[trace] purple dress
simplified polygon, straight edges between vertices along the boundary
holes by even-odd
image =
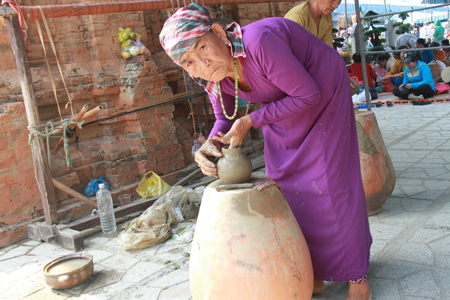
[[[311,34],[298,24],[290,20],[282,18],[268,18],[242,27],[246,57],[242,59],[245,81],[252,92],[239,91],[239,97],[250,102],[261,102],[262,108],[250,114],[254,127],[262,127],[265,140],[265,152],[266,174],[274,178],[281,187],[307,241],[311,255],[315,279],[331,281],[341,281],[357,279],[366,275],[369,262],[369,250],[372,243],[361,176],[355,117],[351,97],[349,78],[344,61],[336,51]],[[233,114],[235,102],[235,85],[228,77],[221,81],[223,100],[228,116]],[[220,131],[226,134],[234,122],[224,118],[219,98],[212,101],[217,121],[210,135],[215,136]]]

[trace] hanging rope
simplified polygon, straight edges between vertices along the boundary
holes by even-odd
[[[50,42],[51,47],[53,51],[62,81],[69,101],[66,105],[66,110],[69,103],[70,105],[72,118],[74,115],[72,101],[67,86],[65,82],[64,76],[60,65],[56,50],[50,31],[45,15],[41,6],[37,6],[39,9],[41,13],[43,22]],[[41,32],[40,28],[40,24],[38,20],[36,19],[37,24],[38,28],[38,31]],[[43,39],[41,36],[41,40],[43,47],[44,49],[45,47],[43,41]],[[46,55],[47,63],[48,65],[48,60]],[[51,83],[54,85],[54,82]],[[58,102],[57,98],[56,101]],[[45,53],[45,48],[44,51]],[[53,81],[52,77],[51,78]]]
[[[2,0],[1,5],[3,6],[7,3],[8,3],[10,8],[18,15],[19,23],[20,27],[24,34],[25,46],[27,42],[27,32],[28,28],[25,17],[22,12],[19,5],[17,4],[16,0]]]

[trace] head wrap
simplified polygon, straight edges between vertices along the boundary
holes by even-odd
[[[187,6],[179,9],[177,12],[167,19],[159,36],[161,45],[174,63],[179,64],[180,59],[184,52],[192,46],[198,38],[207,33],[210,29],[213,23],[210,15],[207,9],[196,3],[192,3]],[[231,49],[231,55],[234,57],[245,56],[242,40],[242,33],[239,24],[234,22],[227,25],[224,29],[228,39],[228,44]],[[204,87],[206,91],[216,98],[218,94],[218,84],[214,81],[208,81],[201,78],[197,78],[190,76],[199,84]]]

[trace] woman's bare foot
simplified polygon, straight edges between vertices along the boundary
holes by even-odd
[[[320,280],[314,280],[314,282],[313,295],[322,293],[325,289],[324,281]]]
[[[347,300],[372,300],[372,294],[370,290],[370,286],[368,281],[365,282],[356,284],[350,283],[349,284],[349,289],[347,295]]]

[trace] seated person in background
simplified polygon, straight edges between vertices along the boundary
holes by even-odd
[[[428,49],[422,50],[421,49],[427,48],[428,46],[428,44],[426,44],[425,39],[420,38],[420,39],[417,40],[417,47],[420,51],[421,50],[420,53],[422,57],[422,61],[426,63],[427,64],[434,60],[434,56],[433,51]]]
[[[445,39],[441,41],[441,46],[449,46],[450,44],[448,39]],[[446,55],[446,59],[448,59],[449,58],[450,48],[443,48],[443,52],[444,51]]]
[[[437,60],[442,61],[446,60],[446,56],[445,52],[441,49],[433,49],[434,59]],[[441,45],[437,42],[434,42],[429,46],[434,47],[438,47]]]
[[[419,60],[416,53],[405,53],[403,61],[407,66],[404,73],[403,83],[398,87],[393,90],[393,94],[400,98],[412,100],[420,100],[426,98],[432,97],[435,93],[435,83],[429,66],[425,63]]]
[[[396,54],[397,56],[394,66],[388,72],[383,78],[383,81],[391,80],[390,81],[394,86],[399,87],[403,82],[404,71],[406,67],[406,64],[401,61],[404,59],[405,52],[403,51],[401,52]],[[405,46],[401,46],[397,49],[399,50],[406,49],[408,48]]]
[[[393,67],[396,61],[395,58],[394,58],[387,54],[382,54],[377,57],[377,62],[380,67],[386,70],[386,72],[389,72]]]
[[[359,81],[363,82],[364,81],[363,77],[363,73],[361,60],[361,56],[359,53],[355,53],[352,57],[354,63],[347,67],[347,69],[351,77],[353,76],[357,77]],[[377,80],[377,75],[376,73],[370,64],[366,63],[367,74],[369,87],[372,88],[373,86],[373,80]]]

